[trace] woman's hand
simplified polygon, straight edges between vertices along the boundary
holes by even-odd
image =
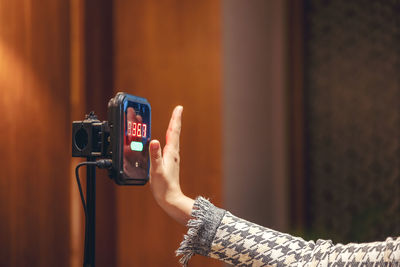
[[[183,108],[182,106],[177,106],[173,112],[166,135],[166,144],[162,152],[159,140],[152,140],[149,147],[151,164],[150,169],[150,184],[153,195],[158,204],[172,217],[179,222],[185,225],[190,218],[191,211],[195,200],[189,198],[184,195],[180,187],[179,178],[179,166],[180,162],[179,149],[179,140],[181,128],[181,120]]]

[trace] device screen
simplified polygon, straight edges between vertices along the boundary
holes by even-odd
[[[130,101],[126,101],[124,104],[124,141],[123,166],[125,175],[137,179],[146,179],[148,175],[149,165],[149,155],[150,129],[150,110],[149,105]]]

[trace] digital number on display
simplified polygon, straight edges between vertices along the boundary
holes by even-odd
[[[139,123],[128,121],[127,124],[128,131],[127,132],[127,136],[140,137],[146,138],[147,126],[147,125],[143,123]]]

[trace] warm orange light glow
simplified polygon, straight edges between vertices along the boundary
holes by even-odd
[[[70,115],[71,120],[76,120],[81,119],[81,115],[85,113],[84,106],[85,101],[84,96],[84,70],[83,59],[84,21],[83,23],[84,2],[79,0],[71,0],[70,19],[70,26],[71,30],[70,37],[70,47],[71,51],[70,62],[70,99],[69,99],[71,108]],[[84,223],[83,209],[81,203],[80,198],[75,179],[75,166],[82,160],[78,158],[72,158],[70,165],[70,233],[70,266],[75,267],[82,266],[83,257]]]

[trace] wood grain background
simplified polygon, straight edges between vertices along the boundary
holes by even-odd
[[[69,6],[67,2],[47,0],[38,5],[31,1],[0,1],[0,88],[1,92],[0,103],[1,125],[0,196],[0,266],[69,266],[69,227],[70,221],[69,204],[70,125],[70,105],[69,101],[70,87]]]
[[[182,157],[182,187],[192,197],[202,194],[209,197],[218,205],[221,201],[221,76],[220,63],[221,59],[220,2],[216,1],[78,1],[45,0],[40,2],[0,0],[0,110],[2,126],[0,133],[1,158],[0,195],[0,266],[82,266],[82,212],[72,171],[78,160],[71,158],[71,121],[82,119],[87,112],[94,109],[101,119],[105,119],[107,100],[119,90],[149,98],[153,111],[153,136],[163,142],[171,111],[176,104],[183,104],[184,110],[181,151]],[[97,180],[97,266],[179,266],[174,253],[186,230],[164,214],[154,201],[148,187],[118,187],[100,170]],[[216,266],[221,264],[197,255],[190,266]]]

